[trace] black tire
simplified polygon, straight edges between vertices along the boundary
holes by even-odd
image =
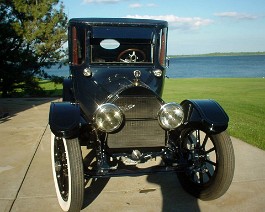
[[[84,191],[84,182],[83,161],[79,142],[77,138],[73,139],[68,139],[56,137],[52,134],[51,137],[51,149],[52,169],[56,192],[58,201],[63,211],[80,211],[82,207],[83,203]]]
[[[234,174],[235,162],[234,151],[230,137],[226,131],[215,135],[209,135],[199,130],[188,130],[183,133],[181,147],[184,159],[189,164],[185,172],[179,172],[178,175],[179,180],[183,188],[189,193],[202,200],[213,200],[223,195],[228,189],[232,181]]]

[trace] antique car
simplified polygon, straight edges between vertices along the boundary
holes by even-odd
[[[229,118],[225,111],[216,101],[208,99],[186,99],[180,103],[166,102],[162,99],[163,88],[168,64],[167,51],[167,42],[168,22],[160,20],[152,20],[117,18],[76,18],[69,21],[69,55],[70,71],[69,78],[64,80],[63,87],[63,97],[61,102],[52,102],[50,106],[49,121],[51,132],[51,153],[53,176],[58,200],[61,207],[64,211],[79,211],[82,207],[84,196],[84,190],[87,180],[97,178],[108,178],[116,176],[147,175],[166,172],[172,172],[186,191],[198,198],[205,200],[212,200],[218,198],[226,192],[232,181],[234,173],[234,153],[232,143],[227,131]],[[153,166],[150,161],[156,159],[161,161]]]

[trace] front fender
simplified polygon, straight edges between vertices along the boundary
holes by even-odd
[[[80,109],[78,104],[74,104],[69,102],[52,102],[50,106],[49,121],[50,128],[54,135],[60,137],[70,138],[77,137],[79,132],[80,114]]]
[[[224,110],[216,101],[212,100],[185,100],[181,102],[181,106],[183,107],[184,113],[184,126],[200,129],[204,130],[208,133],[211,133],[216,134],[221,132],[227,129],[229,120],[228,116]]]

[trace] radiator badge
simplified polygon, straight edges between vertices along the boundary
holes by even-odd
[[[120,106],[120,109],[124,112],[128,111],[136,106],[132,104],[130,104],[128,105]]]
[[[134,84],[136,86],[138,86],[140,81],[141,71],[137,70],[136,70],[133,72],[135,77]]]

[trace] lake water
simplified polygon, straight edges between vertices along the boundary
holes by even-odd
[[[206,57],[187,57],[171,58],[169,67],[167,71],[167,76],[170,78],[265,78],[265,55],[261,55],[259,56],[228,56]],[[53,66],[51,69],[47,70],[48,74],[52,75],[68,77],[69,73],[69,69],[67,66],[63,66],[60,70],[57,66]]]
[[[197,57],[175,58],[171,58],[169,68],[167,72],[168,77],[173,78],[248,78],[252,77],[257,78],[265,77],[265,54],[260,56],[229,56],[207,57]]]

